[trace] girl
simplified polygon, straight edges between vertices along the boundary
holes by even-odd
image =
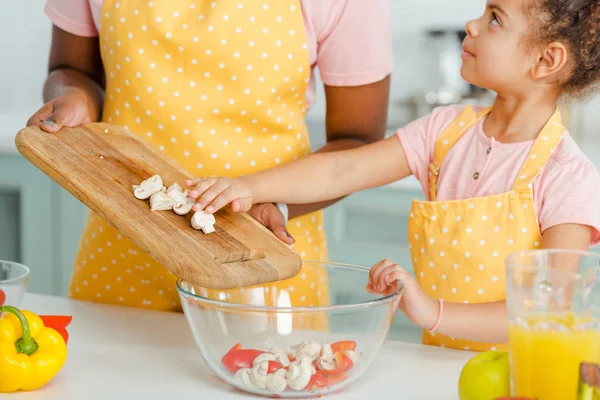
[[[194,0],[47,0],[45,11],[54,24],[48,76],[44,90],[45,105],[31,117],[27,125],[39,125],[48,132],[56,132],[62,127],[100,120],[125,127],[146,139],[189,171],[202,176],[222,175],[236,177],[297,159],[311,152],[304,116],[314,101],[315,87],[314,68],[319,66],[327,100],[327,145],[319,151],[332,151],[356,147],[382,138],[385,130],[389,80],[392,64],[389,4],[388,0],[322,2],[318,0],[248,0],[226,1]],[[179,298],[174,287],[175,277],[104,221],[92,214],[83,234],[68,296],[78,299],[163,310],[180,310]],[[327,259],[326,239],[322,226],[321,204],[289,207],[289,234],[282,214],[274,204],[263,204],[253,208],[250,213],[289,245],[295,241],[295,248],[305,259]],[[282,290],[288,290],[293,305],[327,303],[327,285],[322,269],[303,270],[304,279],[296,278],[279,283]]]
[[[395,281],[402,280],[406,288],[399,308],[416,324],[424,329],[423,341],[427,344],[480,351],[503,347],[508,338],[505,305],[504,257],[509,253],[540,247],[582,249],[599,242],[600,175],[594,166],[577,147],[563,126],[557,104],[562,94],[578,94],[600,82],[600,0],[489,0],[483,16],[467,23],[461,74],[470,83],[496,91],[495,105],[487,109],[453,106],[441,108],[399,130],[395,136],[361,148],[327,154],[315,154],[297,162],[238,179],[212,178],[188,181],[187,185],[194,186],[195,209],[211,213],[228,204],[236,211],[246,211],[256,202],[281,201],[297,204],[323,201],[392,182],[413,174],[420,180],[429,201],[414,201],[408,227],[415,278],[401,267],[388,260],[381,261],[372,268],[367,290],[385,294],[394,289]]]

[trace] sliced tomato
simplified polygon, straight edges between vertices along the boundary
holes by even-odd
[[[318,389],[325,388],[329,385],[327,377],[323,375],[319,375],[315,374],[313,375],[312,375],[310,380],[308,384],[305,388],[304,390],[311,391],[309,390],[314,390]]]
[[[275,372],[283,367],[282,364],[276,361],[271,360],[271,361],[268,362],[268,374],[274,373]]]
[[[357,345],[355,341],[340,341],[332,344],[331,345],[331,349],[333,353],[341,352],[339,353],[341,353],[347,350],[351,350],[353,351],[355,350]]]
[[[239,349],[237,350],[233,349],[223,356],[221,361],[224,367],[230,372],[234,374],[236,372],[241,368],[250,368],[253,366],[253,362],[256,357],[265,352],[261,351],[252,349]]]
[[[334,358],[336,366],[336,368],[332,370],[317,370],[317,374],[328,376],[336,375],[344,373],[353,367],[353,362],[344,354],[339,352],[334,354]]]
[[[342,382],[348,378],[348,375],[344,372],[341,373],[332,375],[329,375],[327,376],[328,380],[328,384],[331,386]]]
[[[228,354],[232,352],[233,351],[242,349],[242,347],[240,343],[236,343],[232,348],[230,348],[226,354]]]

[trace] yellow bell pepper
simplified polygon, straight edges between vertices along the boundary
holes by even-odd
[[[0,322],[0,393],[7,393],[19,390],[34,390],[45,385],[58,373],[65,363],[67,355],[67,348],[62,335],[52,328],[46,327],[39,316],[27,310],[20,310],[11,306],[1,306],[0,311],[2,315]]]

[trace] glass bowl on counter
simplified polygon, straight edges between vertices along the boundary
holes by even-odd
[[[29,268],[24,265],[10,261],[0,260],[0,306],[7,305],[19,307],[22,299],[27,290],[30,271]]]
[[[256,286],[225,290],[214,290],[193,285],[180,279],[176,283],[185,315],[196,344],[206,364],[222,380],[242,391],[267,397],[286,398],[304,398],[324,395],[344,389],[359,379],[373,363],[387,336],[399,303],[402,292],[401,284],[388,296],[370,294],[366,290],[369,268],[360,266],[320,262],[304,262],[301,272],[295,279]]]

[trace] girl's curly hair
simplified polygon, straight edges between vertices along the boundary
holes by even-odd
[[[533,0],[531,3],[533,15],[539,19],[540,23],[536,32],[539,40],[546,42],[558,41],[566,45],[571,57],[570,65],[571,73],[568,79],[562,83],[562,89],[564,93],[577,96],[581,95],[595,89],[600,82],[600,0]]]

